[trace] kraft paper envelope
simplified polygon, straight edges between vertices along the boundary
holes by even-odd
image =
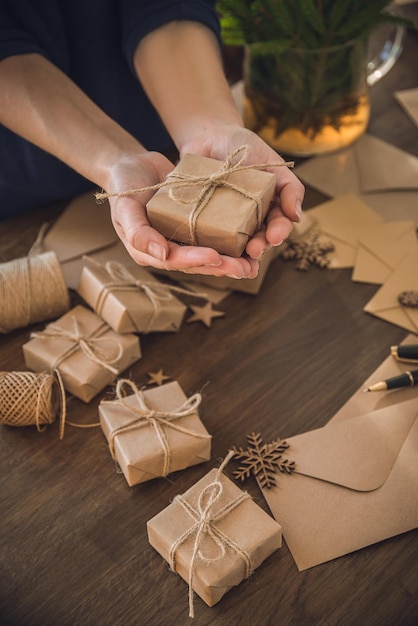
[[[415,124],[418,126],[418,88],[413,88],[395,92],[394,95],[396,99]]]
[[[59,259],[67,286],[72,289],[76,289],[84,262],[83,256],[87,255],[99,261],[114,260],[128,265],[134,262],[119,239],[111,221],[109,207],[103,204],[98,204],[92,191],[74,199],[51,227],[42,241],[42,251],[54,251]]]
[[[375,192],[367,194],[359,194],[359,196],[369,207],[373,209],[385,220],[412,220],[418,229],[418,191],[412,191],[402,190],[400,191],[395,191]]]
[[[350,147],[329,155],[319,156],[308,160],[295,168],[295,173],[306,183],[333,197],[350,192],[357,194],[390,190],[402,190],[406,189],[418,191],[418,158],[372,135],[366,134],[361,137]]]
[[[278,484],[270,489],[264,489],[263,494],[276,520],[281,524],[285,540],[300,571],[341,556],[418,527],[418,403],[414,400],[402,405],[402,412],[395,406],[342,421],[287,439],[289,446],[288,454],[296,464],[295,474],[279,476]]]
[[[321,204],[309,210],[309,214],[316,222],[317,226],[326,239],[330,240],[334,244],[335,250],[329,255],[330,261],[330,268],[354,267],[359,240],[366,235],[372,235],[377,225],[383,223],[382,219],[377,213],[358,198],[355,194],[349,193]]]
[[[399,294],[404,291],[414,291],[418,292],[418,249],[405,257],[399,266],[391,273],[389,277],[367,304],[364,308],[364,311],[391,323],[406,329],[407,331],[418,334],[418,308],[414,308],[402,306],[398,300]]]
[[[400,263],[406,255],[418,249],[418,242],[414,223],[410,221],[402,221],[400,222],[387,222],[376,226],[372,236],[362,237],[359,242],[352,277],[353,281],[377,284],[383,284],[390,274]]]
[[[364,393],[364,389],[377,382],[399,375],[412,368],[416,369],[414,364],[399,361],[390,354],[390,346],[387,347],[388,356],[368,378],[363,383],[358,389],[337,412],[332,418],[329,423],[336,421],[348,419],[369,412],[396,405],[399,411],[403,411],[402,403],[414,400],[418,410],[418,386],[411,387],[382,392],[376,392]],[[410,334],[401,342],[401,345],[414,345],[418,343],[416,335]]]

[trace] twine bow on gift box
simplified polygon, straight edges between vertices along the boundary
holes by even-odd
[[[100,336],[109,330],[109,326],[103,322],[95,331],[86,336],[81,332],[79,323],[75,316],[73,316],[73,332],[55,324],[50,324],[44,331],[31,333],[31,338],[49,339],[50,338],[65,339],[69,340],[73,344],[58,357],[51,367],[51,371],[57,369],[62,362],[79,350],[88,358],[116,375],[119,371],[114,365],[123,356],[123,350],[122,345],[114,338],[104,337]],[[109,354],[103,344],[113,345],[115,349],[113,356]]]
[[[254,164],[243,165],[249,153],[249,145],[243,145],[235,150],[222,162],[219,171],[209,175],[195,175],[173,171],[166,177],[165,181],[152,186],[113,193],[98,193],[94,196],[99,202],[112,197],[122,197],[149,191],[155,191],[164,187],[169,187],[168,195],[178,203],[194,205],[189,214],[188,222],[190,238],[192,245],[198,245],[196,230],[197,219],[208,204],[216,190],[221,187],[228,188],[253,201],[256,206],[257,231],[262,227],[262,204],[260,198],[256,195],[228,180],[230,174],[246,170],[254,169],[261,170],[283,166],[294,167],[294,162]],[[186,200],[178,196],[175,191],[186,188],[195,188],[200,191],[194,199]],[[234,164],[234,159],[242,153],[241,157]]]
[[[122,264],[116,261],[108,261],[103,265],[91,259],[87,259],[92,263],[98,267],[106,271],[111,280],[103,285],[98,295],[94,308],[99,315],[102,315],[104,304],[109,294],[115,291],[141,291],[147,296],[153,307],[153,311],[145,329],[143,332],[148,332],[152,327],[161,310],[161,303],[171,299],[173,293],[176,293],[201,298],[207,299],[207,294],[202,292],[196,292],[183,288],[156,281],[145,281],[137,278]]]
[[[160,411],[150,408],[147,404],[143,393],[130,379],[121,379],[117,381],[116,390],[117,400],[109,401],[103,401],[102,404],[109,404],[121,406],[132,414],[132,419],[123,425],[112,430],[108,439],[109,447],[112,458],[116,461],[115,448],[115,438],[120,434],[136,430],[145,426],[150,425],[154,430],[163,450],[163,470],[161,475],[165,477],[169,474],[171,462],[171,452],[164,427],[171,428],[181,433],[201,439],[207,439],[211,435],[197,433],[174,423],[178,419],[195,413],[201,402],[201,395],[197,393],[190,397],[180,406],[170,410]],[[127,402],[122,389],[126,385],[132,390],[137,403],[134,405]]]
[[[193,581],[196,562],[198,558],[208,565],[223,558],[226,552],[226,548],[230,548],[242,558],[245,566],[245,579],[251,575],[253,568],[250,555],[217,527],[216,523],[225,517],[245,500],[251,496],[246,492],[242,491],[239,496],[222,507],[215,512],[214,507],[221,497],[223,490],[221,479],[222,471],[235,453],[230,451],[218,469],[215,480],[205,487],[199,495],[196,509],[180,495],[176,496],[174,500],[180,504],[192,518],[194,522],[171,546],[169,554],[169,561],[171,569],[175,572],[175,558],[177,550],[190,538],[194,536],[194,546],[189,568],[189,617],[194,618],[194,604]],[[201,548],[202,542],[205,536],[209,536],[217,547],[219,551],[217,556],[213,557],[205,556]]]

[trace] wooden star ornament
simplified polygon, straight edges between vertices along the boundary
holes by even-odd
[[[226,314],[221,311],[213,309],[212,303],[208,301],[205,305],[201,306],[195,305],[190,305],[190,307],[193,311],[193,315],[187,319],[188,323],[199,321],[206,325],[209,329],[212,323],[212,319],[223,316]]]
[[[154,372],[148,372],[148,374],[147,374],[149,378],[147,385],[156,384],[156,385],[161,386],[162,385],[164,381],[170,379],[170,376],[168,376],[164,374],[162,369],[158,370],[160,371]]]
[[[233,474],[236,479],[243,481],[253,474],[261,488],[265,487],[269,489],[276,485],[276,473],[278,471],[284,474],[292,474],[295,470],[295,462],[287,459],[283,459],[282,454],[290,447],[285,440],[278,439],[268,444],[264,443],[259,433],[252,433],[247,436],[248,446],[245,450],[241,447],[233,447],[234,458],[242,461],[241,466]]]

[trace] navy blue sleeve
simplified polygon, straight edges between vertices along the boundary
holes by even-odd
[[[198,22],[206,26],[214,32],[220,42],[220,29],[219,20],[215,8],[215,0],[125,0],[123,9],[122,22],[122,42],[124,55],[134,75],[133,57],[139,41],[146,35],[164,24],[176,20],[185,20]]]
[[[59,4],[45,0],[39,0],[35,3],[30,0],[20,0],[16,3],[11,0],[0,0],[0,60],[17,54],[38,53],[48,58],[57,65],[65,67],[68,61],[68,56],[66,52],[66,32],[60,9]]]

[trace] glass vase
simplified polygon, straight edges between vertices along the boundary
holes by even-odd
[[[278,42],[254,44],[246,46],[244,60],[244,86],[243,115],[245,125],[258,134],[270,145],[278,151],[298,156],[307,156],[329,152],[345,147],[355,141],[365,130],[369,121],[370,107],[367,78],[366,41],[356,40],[340,46],[316,49],[289,49],[282,51]]]

